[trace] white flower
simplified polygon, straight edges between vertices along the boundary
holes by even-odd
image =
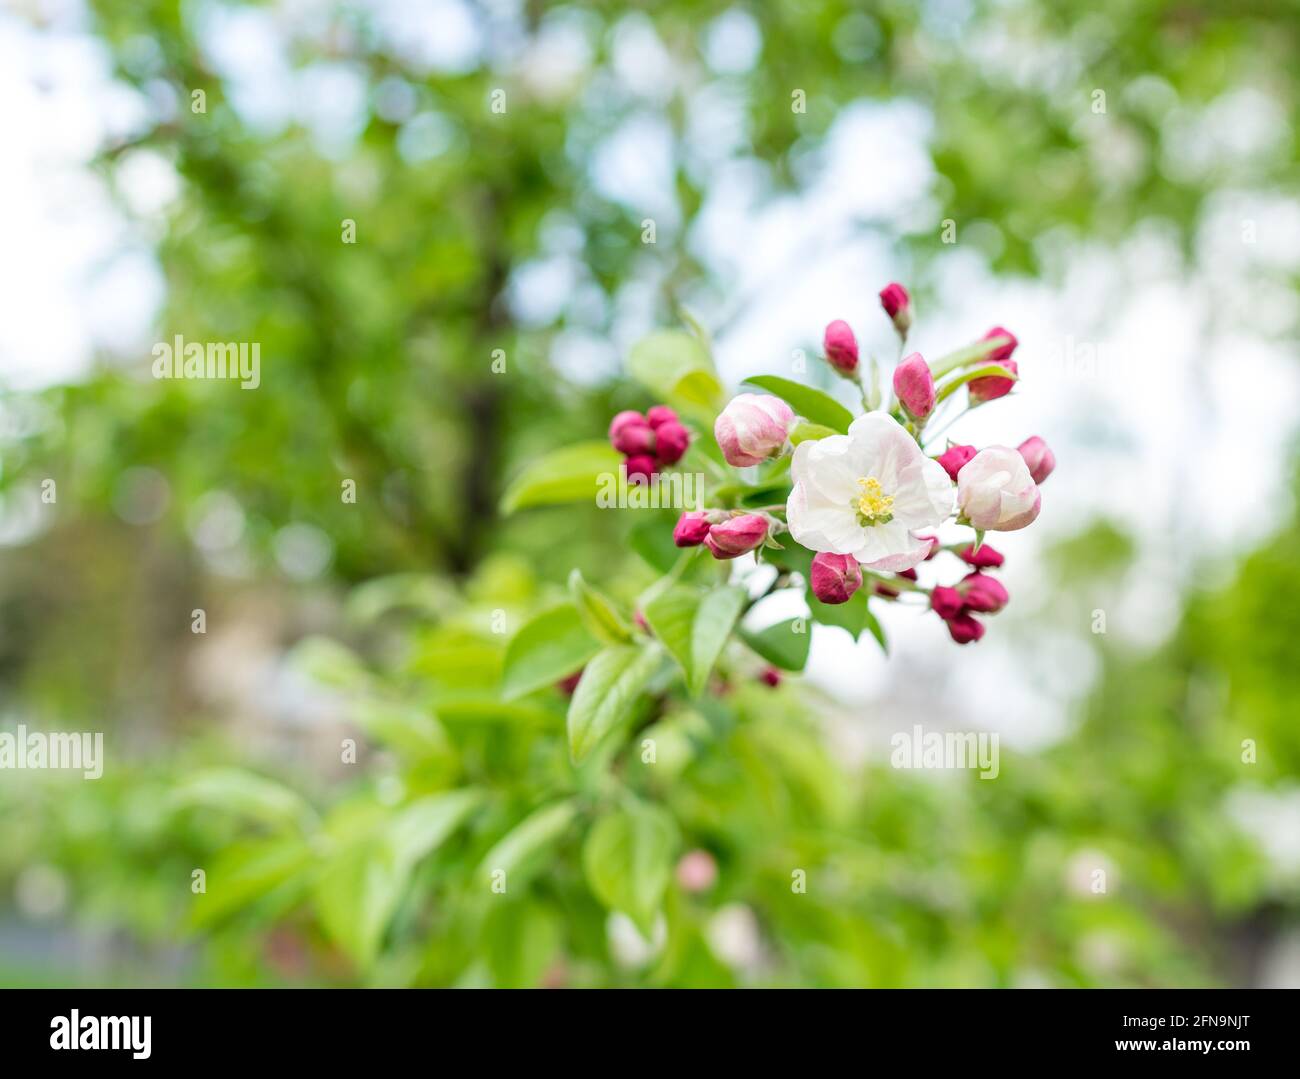
[[[795,450],[791,468],[794,484],[786,509],[790,535],[803,546],[815,551],[853,555],[859,562],[875,569],[897,572],[918,565],[932,549],[930,541],[916,537],[916,531],[937,527],[953,513],[954,486],[945,469],[927,456],[898,422],[880,411],[858,417],[845,434],[801,443]]]
[[[1011,531],[1025,527],[1038,517],[1041,497],[1025,460],[1017,450],[1002,446],[992,446],[981,450],[958,472],[958,502],[963,514],[975,528],[982,530]]]

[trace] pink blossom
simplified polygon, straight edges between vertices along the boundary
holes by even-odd
[[[675,545],[679,547],[689,547],[701,545],[709,534],[710,526],[707,513],[703,511],[690,511],[682,514],[674,528],[673,537]]]
[[[1041,497],[1024,460],[1017,451],[1004,446],[994,446],[983,449],[960,470],[957,479],[959,510],[972,526],[979,530],[1012,531],[1025,527],[1035,520],[1040,510]]]
[[[862,584],[863,579],[860,565],[853,556],[824,552],[817,554],[811,562],[810,581],[812,590],[817,599],[826,604],[839,604],[849,601]]]
[[[974,446],[966,445],[952,447],[936,459],[954,481],[957,479],[960,469],[976,455],[977,451]]]
[[[836,320],[827,325],[824,335],[823,348],[828,362],[840,373],[847,376],[854,374],[859,364],[859,353],[857,341],[849,324],[842,320]]]
[[[664,420],[654,431],[654,450],[659,463],[670,466],[680,460],[689,446],[691,437],[689,431],[681,424],[675,420]]]
[[[936,398],[934,380],[930,368],[920,353],[913,353],[899,363],[893,374],[893,387],[900,401],[914,419],[924,419],[934,410]]]
[[[768,533],[769,521],[759,514],[746,514],[712,525],[704,542],[716,559],[732,559],[753,550],[762,544]]]
[[[736,467],[755,465],[781,452],[788,439],[789,433],[795,422],[795,415],[788,404],[773,395],[741,394],[731,400],[715,422],[715,436],[727,462]]]
[[[1055,458],[1052,451],[1044,440],[1038,436],[1033,436],[1020,444],[1018,451],[1025,460],[1035,483],[1041,485],[1046,478],[1051,474],[1055,467]]]

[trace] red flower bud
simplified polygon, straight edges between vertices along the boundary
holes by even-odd
[[[567,696],[572,696],[574,693],[583,673],[581,669],[556,683],[556,687],[562,693]]]
[[[934,380],[930,368],[920,353],[913,353],[900,362],[893,374],[893,387],[900,401],[911,416],[917,420],[927,418],[935,406],[936,398]]]
[[[836,320],[827,325],[824,335],[823,348],[828,361],[834,369],[843,375],[850,376],[856,371],[859,361],[858,344],[851,328],[848,323],[842,320]]]
[[[734,558],[753,550],[762,544],[768,532],[768,522],[765,517],[755,514],[747,514],[712,525],[704,542],[715,558],[724,560]]]
[[[1055,469],[1055,456],[1044,440],[1038,436],[1033,436],[1020,444],[1018,451],[1025,460],[1035,484],[1040,485]]]
[[[653,428],[657,430],[660,425],[667,422],[676,422],[678,417],[674,410],[665,405],[656,405],[647,410],[645,417],[646,422]]]
[[[931,607],[942,619],[949,620],[957,616],[962,610],[964,606],[963,598],[957,589],[945,586],[936,586],[931,593]]]
[[[613,447],[620,452],[630,456],[646,455],[651,453],[654,443],[654,431],[640,414],[633,413],[630,418],[620,421],[618,416],[611,425],[610,437]],[[620,413],[619,416],[627,416],[627,413]]]
[[[1002,566],[1004,562],[1004,556],[988,544],[984,544],[976,551],[973,543],[958,551],[958,556],[969,565],[976,568],[994,568]]]
[[[612,444],[618,432],[625,426],[630,424],[639,425],[647,425],[647,420],[642,414],[634,410],[624,410],[616,414],[610,422],[609,431],[609,438]]]
[[[948,473],[951,478],[956,481],[961,468],[973,458],[977,452],[975,447],[968,445],[962,445],[952,447],[937,458],[938,462]]]
[[[879,294],[883,309],[890,318],[900,336],[905,337],[912,323],[909,294],[902,284],[890,283]]]
[[[824,603],[833,605],[847,602],[862,585],[863,579],[860,565],[853,556],[822,552],[816,555],[812,561],[810,572],[810,582],[812,590],[817,599]]]
[[[701,545],[709,534],[710,528],[708,514],[703,511],[690,511],[682,514],[674,528],[673,537],[676,547],[691,547]]]
[[[1004,396],[1010,392],[1015,383],[1014,379],[1001,376],[986,376],[973,379],[968,385],[969,398],[972,405],[977,405]],[[1013,359],[1000,360],[1000,365],[1018,376],[1018,365]]]
[[[782,677],[781,672],[774,667],[769,666],[762,671],[759,678],[768,686],[772,688],[778,687],[782,681]]]
[[[970,610],[983,613],[997,613],[1009,602],[1009,595],[1002,583],[995,578],[975,571],[967,576],[958,584],[958,590],[963,596],[966,607]]]
[[[672,465],[681,459],[689,445],[691,436],[688,430],[676,420],[666,420],[654,429],[655,453],[659,462],[664,465]]]
[[[1008,330],[1002,327],[994,327],[985,334],[983,339],[988,340],[1000,337],[1008,337],[1010,342],[997,348],[990,352],[987,358],[990,362],[1001,363],[1011,358],[1018,344],[1016,337]]]
[[[656,475],[656,471],[654,459],[648,455],[634,455],[627,458],[624,465],[625,471],[629,481],[637,483],[648,483]]]
[[[963,612],[945,621],[952,639],[959,644],[967,644],[980,640],[985,633],[985,626],[968,613]]]

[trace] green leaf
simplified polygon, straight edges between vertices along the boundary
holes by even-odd
[[[595,503],[601,477],[611,475],[616,477],[624,459],[608,442],[593,440],[561,448],[532,461],[510,485],[502,498],[501,513],[507,514],[532,506],[579,502]]]
[[[867,626],[868,607],[865,587],[859,590],[844,604],[826,604],[816,598],[809,586],[805,596],[813,618],[821,624],[843,628],[849,631],[855,640]]]
[[[650,934],[672,871],[672,860],[678,841],[678,829],[672,816],[661,807],[630,799],[628,805],[600,819],[589,832],[583,848],[583,865],[586,878],[594,894],[606,907],[628,914],[645,936]]]
[[[227,812],[275,827],[308,829],[316,822],[316,814],[309,804],[296,792],[281,784],[250,772],[234,768],[215,768],[196,773],[181,782],[173,792],[172,803],[177,808],[201,807]]]
[[[484,951],[495,985],[499,988],[532,988],[538,985],[562,946],[564,938],[564,925],[562,919],[553,909],[535,901],[527,900],[519,903],[492,903],[484,922]]]
[[[630,626],[611,600],[604,593],[590,585],[576,567],[571,573],[568,584],[577,612],[590,634],[606,644],[628,643],[633,639]]]
[[[744,380],[749,384],[759,387],[785,400],[799,416],[813,423],[827,427],[838,433],[846,433],[854,418],[853,414],[836,400],[824,392],[794,381],[777,376],[756,376]]]
[[[205,876],[205,891],[195,895],[189,917],[190,926],[197,929],[210,928],[239,911],[257,903],[278,890],[298,884],[298,888],[305,888],[314,859],[310,845],[300,836],[251,840],[232,844],[221,851]]]
[[[415,865],[457,829],[482,802],[482,794],[472,788],[423,797],[398,811],[377,830],[354,837],[330,856],[313,888],[313,902],[325,932],[361,967],[368,966],[374,959],[385,932],[406,891]]]
[[[998,348],[1010,343],[1011,339],[1008,335],[990,339],[982,339],[930,362],[929,366],[936,381],[958,367],[982,360]]]
[[[681,667],[690,693],[695,696],[701,692],[744,605],[746,596],[743,590],[731,587],[722,587],[702,595],[690,588],[672,588],[645,605],[644,614],[655,634]]]
[[[888,654],[888,644],[886,636],[882,627],[873,612],[871,612],[868,605],[865,611],[864,623],[866,628],[876,640],[884,653]]]
[[[789,437],[792,445],[797,445],[805,441],[813,441],[822,439],[836,434],[836,430],[823,425],[800,421],[791,432]]]
[[[551,685],[580,669],[600,648],[600,644],[587,629],[575,605],[565,604],[542,613],[525,624],[510,641],[505,652],[502,686],[502,695],[507,700],[513,700],[541,687]]]
[[[811,636],[806,619],[794,618],[775,624],[755,633],[742,629],[740,635],[747,645],[774,666],[791,671],[803,671],[808,658]]]
[[[683,407],[686,411],[711,422],[722,406],[724,391],[714,372],[713,364],[707,348],[701,340],[690,334],[677,331],[657,331],[640,340],[630,351],[627,362],[628,373],[659,399]]]
[[[408,758],[422,760],[446,757],[453,752],[446,733],[432,714],[413,705],[402,702],[383,700],[370,700],[359,703],[351,712],[351,716],[369,735],[391,747]]]
[[[656,646],[611,646],[596,655],[588,664],[570,703],[567,719],[568,738],[571,757],[575,765],[584,761],[600,742],[625,716],[659,665],[662,654]]]
[[[965,371],[950,381],[943,384],[939,387],[936,396],[936,406],[944,401],[963,385],[977,378],[990,377],[1000,377],[1018,381],[1018,375],[1007,368],[996,364],[992,364]]]
[[[493,883],[494,874],[504,871],[507,894],[522,887],[542,866],[549,849],[562,838],[577,814],[576,803],[569,798],[540,808],[526,817],[502,837],[485,855],[480,864],[479,875],[486,882]]]

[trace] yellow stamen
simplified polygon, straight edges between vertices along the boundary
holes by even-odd
[[[856,481],[863,491],[857,502],[858,513],[864,524],[874,524],[885,523],[892,518],[893,496],[886,496],[878,479],[874,477],[865,477]]]

